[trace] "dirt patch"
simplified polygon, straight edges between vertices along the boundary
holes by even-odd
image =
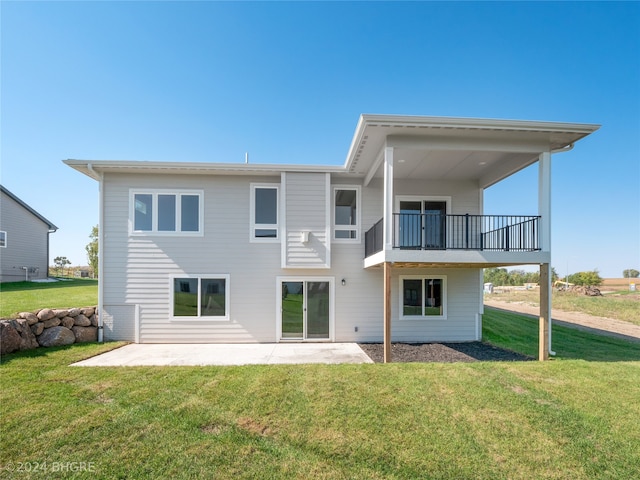
[[[251,433],[255,435],[265,436],[269,435],[273,432],[270,427],[259,422],[253,419],[247,417],[243,417],[237,420],[237,424],[240,428]]]
[[[400,363],[407,362],[439,362],[443,363],[489,361],[522,361],[533,360],[532,358],[509,350],[499,348],[483,342],[469,342],[467,343],[393,343],[391,347],[392,362]],[[358,344],[375,363],[382,363],[384,355],[383,344],[379,343]]]

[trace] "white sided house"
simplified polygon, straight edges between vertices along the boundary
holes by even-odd
[[[48,278],[49,251],[49,235],[58,230],[56,226],[6,188],[0,184],[0,282],[14,282]]]
[[[65,160],[66,164],[100,182],[100,306],[104,339],[151,343],[309,342],[385,342],[388,358],[390,342],[472,341],[481,339],[483,304],[483,268],[538,263],[541,273],[541,359],[549,352],[551,230],[551,155],[572,148],[574,143],[598,129],[598,125],[521,121],[379,115],[362,115],[343,167],[332,166]],[[506,210],[503,215],[483,215],[483,190],[538,162],[538,215],[529,216]]]

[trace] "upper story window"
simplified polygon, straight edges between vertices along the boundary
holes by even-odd
[[[333,239],[337,242],[359,242],[360,220],[360,189],[356,186],[341,186],[333,188]]]
[[[202,204],[203,192],[195,190],[131,190],[131,221],[133,233],[152,233],[162,235],[201,235],[203,231],[203,211]]]
[[[279,239],[279,215],[278,211],[279,207],[279,187],[274,184],[251,184],[251,200],[250,198],[251,210],[250,214],[251,222],[250,229],[252,242],[277,242]]]
[[[7,235],[6,231],[0,231],[0,248],[6,248],[7,246]]]

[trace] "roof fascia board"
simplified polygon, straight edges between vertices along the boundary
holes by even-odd
[[[466,129],[491,129],[529,131],[579,133],[588,134],[600,129],[600,125],[594,124],[516,120],[484,119],[479,118],[445,117],[406,116],[386,115],[362,115],[361,119],[366,125],[393,126],[415,126],[437,128],[444,128],[448,127]]]
[[[272,173],[276,175],[285,172],[345,173],[344,167],[340,166],[299,165],[291,164],[243,164],[221,163],[187,162],[167,162],[133,161],[86,160],[66,159],[63,163],[93,178],[88,169],[88,165],[92,166],[95,171],[103,173],[126,173],[130,171],[143,171],[157,173],[182,173],[186,174],[193,173],[224,173],[242,175],[250,175],[254,173]]]
[[[348,151],[346,159],[343,168],[348,171],[350,170],[352,161],[355,157],[356,151],[361,142],[365,129],[368,115],[361,115],[355,130],[350,147]]]

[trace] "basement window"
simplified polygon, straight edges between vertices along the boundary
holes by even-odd
[[[183,276],[171,278],[171,295],[172,315],[173,319],[190,320],[229,320],[229,275],[204,275],[202,276]]]
[[[446,288],[446,276],[400,276],[400,318],[405,319],[418,319],[425,318],[442,319],[446,318],[447,313]]]

